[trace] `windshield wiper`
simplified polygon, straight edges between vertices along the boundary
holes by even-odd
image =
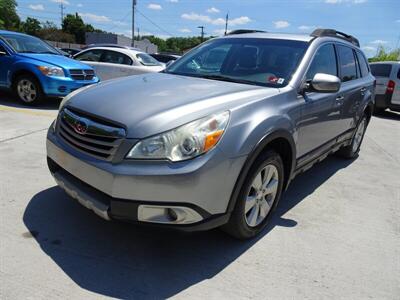
[[[204,78],[207,79],[224,81],[238,83],[254,85],[262,85],[255,82],[247,80],[235,78],[228,77],[220,75],[201,75],[200,78]]]

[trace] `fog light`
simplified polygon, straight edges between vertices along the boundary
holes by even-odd
[[[203,220],[202,216],[194,210],[190,208],[186,207],[178,206],[167,206],[145,205],[140,205],[138,208],[138,220],[144,222],[158,223],[171,224],[190,224],[198,222]]]

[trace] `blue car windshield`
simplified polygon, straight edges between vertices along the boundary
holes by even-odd
[[[0,34],[0,37],[8,43],[16,52],[21,53],[29,53],[48,54],[52,54],[61,55],[58,51],[48,44],[37,38],[30,36],[24,35],[10,34]]]
[[[301,60],[308,46],[308,42],[291,40],[259,38],[232,38],[219,39],[211,40],[190,51],[174,63],[163,72],[180,75],[205,78],[209,79],[249,84],[272,87],[282,87],[287,85]]]

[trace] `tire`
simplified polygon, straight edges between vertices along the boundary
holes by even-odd
[[[39,103],[44,100],[45,96],[43,92],[40,84],[34,76],[30,75],[21,75],[16,78],[13,85],[13,92],[19,101],[25,105],[33,106]]]
[[[364,114],[362,118],[360,120],[356,128],[351,141],[351,144],[342,148],[338,151],[338,154],[342,157],[348,159],[352,159],[357,157],[359,153],[360,149],[366,130],[368,124],[368,120],[366,115]]]
[[[262,231],[267,225],[270,218],[280,199],[282,191],[284,179],[284,167],[281,157],[275,151],[269,150],[260,155],[254,163],[247,174],[243,184],[240,189],[236,202],[235,207],[227,224],[221,228],[234,237],[240,239],[246,239],[254,237]],[[261,189],[256,189],[261,183]]]

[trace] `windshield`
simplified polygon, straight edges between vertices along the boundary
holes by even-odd
[[[58,51],[51,46],[39,39],[31,36],[21,35],[5,34],[1,34],[0,37],[2,37],[16,52],[21,53],[29,53],[50,54],[54,54],[61,55]]]
[[[145,53],[137,53],[136,56],[138,60],[142,65],[149,66],[161,66],[162,64],[154,58],[151,56]]]
[[[280,87],[287,85],[297,67],[307,48],[308,44],[302,41],[283,40],[277,39],[243,38],[226,38],[220,39],[212,40],[203,44],[189,52],[169,67],[165,72],[173,74],[198,77],[265,86]]]

